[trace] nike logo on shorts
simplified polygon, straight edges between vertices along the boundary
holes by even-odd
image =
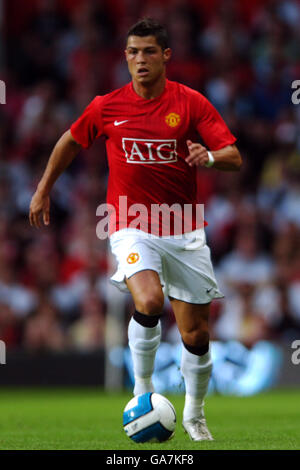
[[[125,123],[129,121],[130,120],[126,120],[120,121],[115,120],[114,123],[115,126],[118,126]]]

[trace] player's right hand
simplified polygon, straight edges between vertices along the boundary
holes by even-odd
[[[43,195],[37,190],[34,194],[31,200],[29,213],[29,217],[30,225],[40,229],[41,223],[40,217],[42,214],[42,218],[44,225],[49,225],[50,221],[50,199],[48,195]]]

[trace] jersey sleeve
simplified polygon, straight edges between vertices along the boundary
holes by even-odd
[[[207,147],[211,150],[218,150],[228,145],[232,145],[236,140],[235,136],[230,131],[223,119],[215,108],[204,96],[199,93],[192,99],[192,108],[197,131]]]
[[[85,109],[81,116],[71,125],[70,130],[72,135],[76,142],[80,144],[85,149],[90,147],[94,141],[96,139],[102,135],[103,131],[102,113],[103,97],[97,95]]]

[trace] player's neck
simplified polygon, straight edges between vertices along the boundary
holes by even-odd
[[[153,99],[159,96],[163,93],[166,83],[166,79],[165,75],[162,75],[155,83],[151,84],[142,84],[134,80],[133,81],[133,87],[135,92],[141,97],[145,99]]]

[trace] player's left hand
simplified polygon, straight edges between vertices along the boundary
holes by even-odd
[[[184,160],[190,165],[188,166],[205,166],[209,160],[207,150],[205,147],[198,143],[192,143],[191,139],[186,141],[188,147],[189,153],[188,157]]]
[[[31,200],[30,206],[29,217],[30,225],[37,228],[41,228],[41,224],[40,217],[42,215],[44,225],[49,225],[50,221],[50,199],[48,195],[41,194],[38,189],[34,194]]]

